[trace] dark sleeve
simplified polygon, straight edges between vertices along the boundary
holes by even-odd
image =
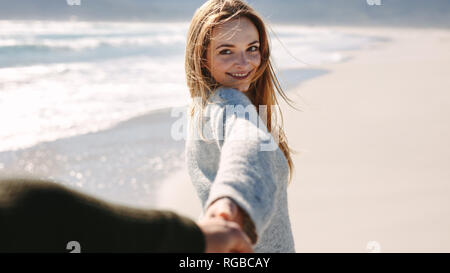
[[[79,242],[81,252],[156,252],[160,253],[173,252],[203,252],[205,248],[205,240],[202,232],[198,226],[191,220],[168,211],[162,211],[138,209],[114,205],[89,196],[68,189],[55,183],[29,180],[0,181],[0,252],[71,252],[67,248],[67,244],[72,241]]]

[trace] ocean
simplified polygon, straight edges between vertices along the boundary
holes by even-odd
[[[151,204],[161,180],[183,164],[183,143],[168,140],[169,136],[162,133],[170,129],[170,120],[162,115],[174,107],[185,107],[190,101],[184,73],[184,52],[188,23],[85,22],[19,21],[0,21],[0,174],[16,174],[36,176],[57,181],[105,198],[128,204],[145,206]],[[384,38],[351,34],[330,29],[290,25],[273,25],[271,33],[272,57],[282,85],[288,91],[308,79],[329,73],[320,67],[327,64],[345,62],[349,57],[348,51],[365,47]]]

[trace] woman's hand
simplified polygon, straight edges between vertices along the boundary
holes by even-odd
[[[244,217],[242,209],[232,200],[229,198],[224,197],[217,200],[210,205],[207,210],[205,214],[205,219],[212,219],[217,218],[237,223],[242,229],[244,225],[243,219]]]
[[[240,227],[250,239],[253,244],[255,244],[257,240],[257,236],[254,224],[246,212],[239,207],[232,199],[226,197],[218,199],[209,206],[204,216],[204,219],[220,219],[237,223]]]

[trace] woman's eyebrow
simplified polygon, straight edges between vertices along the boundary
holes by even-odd
[[[219,45],[216,49],[218,49],[222,47],[231,47],[231,48],[235,47],[234,45],[230,44],[223,44]],[[260,42],[257,40],[254,41],[248,44],[248,46],[258,43]]]

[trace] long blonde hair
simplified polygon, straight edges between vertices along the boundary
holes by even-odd
[[[258,30],[260,39],[260,45],[261,63],[247,91],[247,95],[259,112],[259,105],[266,105],[267,112],[266,127],[271,134],[278,133],[278,144],[280,149],[284,154],[288,162],[289,168],[289,181],[291,181],[294,166],[292,161],[291,154],[283,128],[283,119],[281,111],[279,111],[281,124],[277,124],[278,118],[272,119],[272,115],[277,113],[273,110],[273,106],[279,106],[276,96],[275,89],[289,105],[291,101],[283,91],[276,76],[270,60],[270,52],[268,36],[264,22],[258,14],[247,4],[240,0],[210,0],[205,3],[195,12],[188,32],[187,39],[185,61],[185,68],[187,84],[192,98],[200,98],[200,104],[193,104],[190,115],[192,119],[197,111],[201,117],[203,112],[203,108],[206,104],[209,97],[219,85],[213,78],[206,67],[206,53],[212,34],[214,27],[237,18],[244,17],[248,18],[254,24]],[[275,128],[274,132],[271,128]]]

